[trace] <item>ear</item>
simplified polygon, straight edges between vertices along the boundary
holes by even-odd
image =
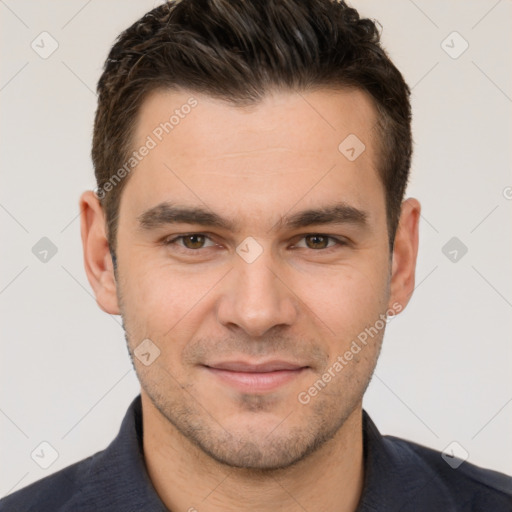
[[[392,267],[390,285],[390,297],[388,306],[391,308],[393,304],[397,303],[401,305],[402,309],[406,307],[414,290],[415,284],[415,272],[419,240],[419,221],[421,210],[421,205],[415,198],[410,198],[402,203],[400,219],[395,238],[392,260]]]
[[[120,314],[117,297],[114,270],[106,234],[106,226],[104,213],[98,198],[93,191],[87,191],[82,194],[79,201],[81,216],[81,235],[83,247],[84,264],[87,277],[96,297],[97,303],[102,310],[110,314]]]

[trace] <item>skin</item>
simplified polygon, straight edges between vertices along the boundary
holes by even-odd
[[[134,148],[140,147],[155,127],[193,96],[199,104],[135,167],[121,196],[116,252],[118,264],[115,274],[106,238],[104,214],[94,193],[85,191],[80,200],[85,268],[100,307],[109,314],[122,314],[128,345],[141,385],[145,459],[152,483],[168,509],[209,511],[252,510],[294,510],[354,511],[363,489],[362,398],[375,367],[385,328],[381,329],[306,405],[298,400],[298,394],[308,390],[347,351],[357,336],[389,310],[404,310],[413,291],[418,241],[419,202],[411,197],[404,201],[392,255],[389,251],[384,190],[376,169],[376,111],[367,94],[356,90],[321,90],[300,94],[284,91],[268,93],[261,103],[246,109],[188,91],[155,92],[144,101],[137,124]],[[285,383],[270,390],[237,388],[206,367],[224,361],[264,362],[279,359],[302,367]],[[205,209],[237,223],[236,229],[179,223],[142,228],[140,220],[143,213],[164,202]],[[303,210],[321,208],[341,201],[366,213],[366,223],[349,222],[316,224],[292,229],[279,220]],[[349,134],[356,134],[367,148],[353,163],[337,147]],[[148,337],[161,353],[148,367],[132,354],[137,346]],[[248,236],[255,239],[262,253],[250,264],[235,251]],[[206,235],[198,238],[174,240],[177,235]]]

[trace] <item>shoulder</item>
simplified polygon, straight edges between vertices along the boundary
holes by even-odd
[[[395,456],[404,461],[404,465],[411,471],[427,476],[426,487],[429,491],[447,493],[459,507],[457,510],[491,510],[495,512],[512,511],[512,477],[499,472],[483,468],[465,461],[451,457],[448,458],[438,451],[413,442],[392,436],[383,436],[384,442],[390,450],[394,452]]]
[[[0,512],[96,512],[138,510],[166,510],[153,487],[145,467],[142,442],[142,415],[140,394],[132,402],[126,413],[117,436],[106,448],[90,456],[36,482],[0,500]]]
[[[29,485],[7,496],[0,500],[0,512],[43,512],[50,511],[65,510],[66,504],[75,498],[77,494],[81,492],[87,482],[91,467],[91,463],[94,458],[102,452],[98,453],[64,468]]]

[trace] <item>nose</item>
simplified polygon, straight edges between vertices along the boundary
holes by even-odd
[[[277,326],[291,326],[297,319],[299,302],[292,289],[293,284],[289,283],[282,266],[276,264],[269,250],[262,253],[256,261],[249,263],[237,255],[235,257],[233,270],[226,276],[217,307],[217,319],[222,325],[231,329],[240,328],[244,330],[247,335],[255,338],[263,336],[268,331]]]

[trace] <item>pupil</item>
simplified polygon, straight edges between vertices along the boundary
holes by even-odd
[[[315,235],[313,235],[307,238],[313,243],[310,244],[314,246],[311,248],[319,248],[318,245],[319,243],[321,247],[321,248],[325,247],[326,237]]]
[[[184,239],[187,241],[186,245],[190,248],[200,248],[204,242],[203,238],[205,238],[201,235],[190,235]]]

